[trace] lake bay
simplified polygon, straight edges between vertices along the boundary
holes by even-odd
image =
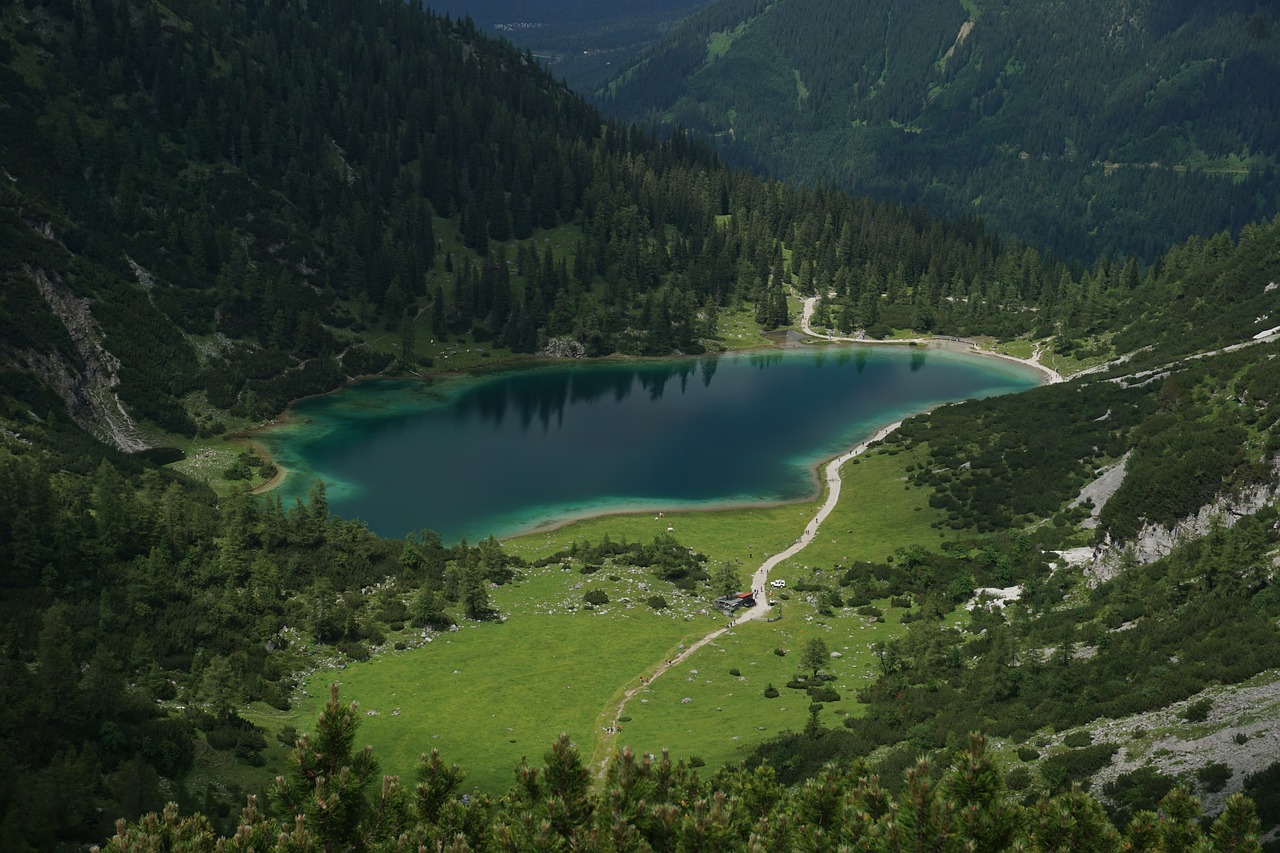
[[[1038,385],[1043,377],[1023,364],[940,349],[844,345],[661,360],[554,363],[446,379],[366,381],[293,405],[286,423],[253,436],[290,474],[279,488],[286,504],[305,496],[318,476],[326,484],[331,512],[364,521],[381,536],[398,537],[423,528],[438,531],[446,543],[512,534],[578,517],[620,511],[691,508],[803,499],[816,493],[815,465],[868,437],[878,427],[942,403],[1022,391]]]

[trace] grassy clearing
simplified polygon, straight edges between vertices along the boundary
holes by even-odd
[[[874,671],[868,645],[900,634],[900,611],[887,609],[884,624],[845,611],[822,619],[805,594],[792,591],[779,608],[781,621],[749,623],[710,645],[639,693],[628,705],[620,737],[607,737],[602,728],[621,693],[687,644],[723,624],[723,616],[707,608],[706,596],[685,595],[638,569],[606,567],[593,574],[552,566],[526,572],[517,584],[493,590],[493,602],[507,618],[506,623],[470,625],[406,651],[386,653],[369,662],[318,672],[307,681],[303,699],[287,714],[256,706],[250,716],[273,733],[290,724],[303,732],[312,725],[331,682],[339,682],[345,699],[358,701],[366,714],[359,741],[375,744],[385,771],[409,776],[420,753],[435,748],[468,771],[467,786],[490,792],[506,790],[521,756],[536,762],[559,732],[569,732],[586,757],[626,745],[648,753],[670,748],[675,758],[701,757],[710,769],[742,758],[758,743],[786,729],[799,729],[807,719],[808,697],[784,686],[798,671],[799,650],[814,635],[843,656],[831,662],[842,701],[828,706],[824,719],[858,713],[855,694]],[[789,545],[820,504],[816,501],[775,507],[599,517],[511,540],[505,547],[531,561],[587,540],[647,540],[670,529],[681,542],[710,556],[712,564],[738,560],[744,580],[765,557]],[[911,455],[875,453],[845,465],[843,498],[813,545],[777,574],[795,576],[801,564],[830,571],[833,564],[846,559],[882,559],[900,546],[935,541],[939,534],[929,524],[938,517],[919,490],[904,491],[899,483]],[[584,607],[582,596],[590,589],[604,589],[611,602],[598,610]],[[284,748],[269,749],[263,781],[282,767]],[[654,592],[663,595],[672,606],[656,613],[644,603]],[[763,690],[771,682],[784,694],[765,700]]]
[[[594,747],[596,716],[621,679],[640,671],[681,642],[701,635],[720,620],[655,613],[641,604],[628,608],[611,604],[594,611],[546,612],[523,618],[514,616],[505,623],[467,624],[457,632],[437,635],[431,643],[339,669],[316,673],[306,682],[304,699],[284,715],[256,708],[255,721],[275,731],[288,724],[305,732],[314,722],[331,682],[340,684],[344,700],[358,701],[364,714],[360,743],[374,743],[384,771],[410,778],[420,754],[433,748],[468,771],[466,787],[496,793],[511,786],[512,771],[523,755],[536,762],[558,734],[568,732],[588,754]],[[561,580],[562,585],[582,582],[575,572]],[[555,601],[543,603],[547,609],[558,611]]]
[[[740,307],[721,309],[718,326],[718,342],[728,350],[737,350],[757,348],[774,345],[771,341],[762,334],[759,324],[755,321],[753,308]]]
[[[709,556],[711,563],[739,561],[744,579],[768,556],[786,548],[817,510],[817,500],[800,503],[765,507],[730,509],[719,511],[670,511],[662,513],[607,516],[583,520],[544,534],[533,534],[511,541],[508,546],[512,552],[533,559],[561,550],[575,541],[600,542],[607,534],[613,541],[650,542],[657,534],[669,532],[683,544]]]
[[[733,30],[726,30],[713,33],[708,37],[707,54],[703,67],[710,65],[713,61],[726,55],[732,45],[746,30],[747,22],[742,20]]]
[[[838,677],[831,684],[843,699],[826,705],[821,720],[826,725],[837,725],[839,717],[861,714],[855,693],[873,677],[875,661],[869,648],[872,643],[898,636],[906,629],[899,623],[902,611],[888,608],[888,601],[876,602],[886,611],[884,624],[846,611],[831,618],[820,618],[804,596],[793,594],[777,608],[783,617],[777,622],[751,621],[717,640],[640,691],[627,705],[619,734],[604,743],[615,750],[629,744],[634,751],[657,754],[668,748],[674,760],[701,757],[709,770],[744,759],[757,744],[786,730],[799,731],[807,721],[810,699],[804,691],[787,688],[786,683],[799,674],[800,651],[814,637],[821,637],[830,651],[841,654],[827,668]],[[775,699],[764,698],[763,691],[772,683],[782,694]],[[784,657],[774,653],[779,647],[788,653]]]
[[[820,529],[817,537],[807,548],[775,569],[774,576],[786,579],[830,569],[835,566],[862,560],[881,562],[900,548],[916,545],[935,547],[948,534],[932,525],[945,520],[945,514],[928,505],[928,491],[905,484],[906,465],[922,462],[922,449],[904,452],[873,451],[849,461],[841,468],[842,486],[840,501]]]

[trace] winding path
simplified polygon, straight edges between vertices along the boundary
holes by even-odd
[[[655,680],[740,624],[766,618],[771,610],[768,597],[770,571],[782,562],[793,557],[810,544],[817,535],[820,526],[835,508],[839,500],[842,482],[840,472],[844,465],[898,428],[903,421],[897,421],[883,427],[869,438],[827,463],[825,467],[826,499],[814,517],[809,521],[800,537],[788,548],[766,559],[753,573],[752,584],[757,604],[729,622],[727,626],[715,630],[680,650],[678,654],[660,664],[626,688],[616,702],[611,701],[599,718],[605,734],[597,744],[596,759],[597,778],[602,780],[613,751],[620,718],[624,715],[628,702]],[[805,298],[801,324],[802,331],[811,337],[834,341],[878,344],[931,343],[938,338],[896,339],[892,341],[879,341],[862,338],[834,336],[813,331],[811,320],[818,297]],[[1063,376],[1040,362],[1041,348],[1037,344],[1031,359],[1022,359],[981,348],[970,339],[946,338],[966,345],[976,353],[1018,362],[1034,368],[1045,374],[1049,383],[1063,382]]]
[[[768,599],[769,572],[783,561],[791,558],[808,546],[816,536],[820,526],[838,504],[842,483],[840,471],[844,464],[866,451],[869,447],[887,436],[900,426],[901,420],[881,428],[873,435],[850,450],[830,461],[825,467],[825,481],[827,485],[827,497],[817,514],[809,521],[800,537],[788,548],[766,559],[753,574],[752,584],[757,603],[755,607],[749,608],[725,627],[717,629],[684,648],[675,656],[659,665],[625,690],[618,701],[602,715],[605,721],[605,734],[597,746],[597,776],[603,778],[617,732],[618,721],[624,714],[627,703],[638,693],[671,668],[683,662],[703,647],[731,631],[735,626],[750,621],[766,618],[770,611]]]

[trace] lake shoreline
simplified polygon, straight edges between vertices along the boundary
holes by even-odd
[[[400,382],[429,385],[438,381],[451,386],[454,380],[466,381],[490,374],[574,363],[589,364],[675,362],[690,362],[739,354],[782,352],[789,347],[777,345],[724,352],[654,357],[612,356],[595,359],[569,359],[546,357],[523,357],[461,370],[436,371],[425,375],[375,376],[356,377],[329,391],[292,401],[282,413],[263,425],[228,436],[232,440],[246,445],[276,466],[276,474],[252,490],[253,495],[268,494],[282,486],[295,471],[282,464],[263,437],[273,431],[306,423],[310,419],[296,415],[294,406],[305,400],[329,397],[370,382]],[[517,526],[500,536],[504,540],[554,531],[588,519],[656,513],[684,514],[772,508],[809,503],[822,497],[824,490],[822,471],[832,461],[847,453],[851,447],[880,440],[870,438],[889,426],[895,426],[903,420],[958,401],[950,401],[890,414],[851,437],[849,443],[808,463],[805,467],[811,488],[806,494],[792,498],[756,500],[749,497],[684,505],[679,500],[586,508]],[[1034,362],[981,349],[970,341],[936,340],[930,349],[942,349],[958,355],[985,355],[1021,365],[1052,382],[1058,374]],[[894,344],[906,348],[912,344],[908,341],[862,341],[813,335],[814,343],[826,341],[843,346],[851,344]]]

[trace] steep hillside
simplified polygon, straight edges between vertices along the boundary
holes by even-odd
[[[1127,253],[1148,257],[1191,234],[1238,228],[1251,219],[1274,215],[1280,203],[1276,166],[1280,140],[1274,79],[1280,69],[1280,44],[1273,7],[1257,0],[1163,3],[1150,0],[1063,2],[920,0],[843,3],[832,0],[720,0],[694,14],[642,60],[600,93],[601,103],[619,115],[677,123],[713,137],[730,159],[780,175],[927,206],[943,215],[978,214],[1002,232],[1075,258]]]
[[[885,326],[907,326],[953,282],[965,282],[966,311],[923,311],[926,326],[949,332],[1014,334],[1028,329],[1030,316],[1002,311],[1009,301],[1034,304],[1045,284],[1072,278],[1061,264],[996,239],[970,222],[940,223],[899,208],[787,187],[720,168],[706,149],[677,134],[663,142],[633,128],[611,126],[511,47],[484,39],[474,29],[397,6],[248,6],[229,4],[10,6],[0,16],[0,58],[7,94],[0,201],[6,310],[0,333],[0,365],[58,391],[72,420],[126,449],[164,442],[166,436],[220,433],[229,420],[271,418],[291,399],[329,389],[355,375],[426,368],[460,342],[502,355],[538,352],[556,340],[556,352],[657,354],[718,348],[720,311],[751,310],[766,329],[786,324],[785,288],[865,294],[857,321],[873,327],[885,305]],[[999,299],[988,293],[996,266],[1006,270]],[[37,405],[14,379],[26,408]]]

